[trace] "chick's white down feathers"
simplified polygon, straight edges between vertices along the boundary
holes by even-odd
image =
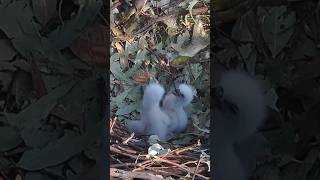
[[[218,86],[222,87],[223,91],[223,99],[228,102],[234,105],[238,110],[233,114],[227,114],[228,110],[222,109],[223,115],[230,120],[224,120],[224,122],[231,124],[222,124],[225,126],[224,129],[228,129],[232,132],[223,131],[233,136],[234,140],[240,140],[254,133],[257,129],[263,122],[265,115],[265,102],[263,94],[258,82],[254,79],[244,73],[236,71],[229,71],[222,76]]]
[[[190,104],[193,98],[193,92],[191,87],[185,84],[180,84],[178,88],[179,93],[169,93],[163,98],[165,93],[164,88],[160,84],[156,83],[152,83],[147,85],[144,91],[144,94],[142,102],[142,107],[141,120],[135,121],[128,121],[128,129],[138,134],[152,135],[153,134],[158,135],[160,140],[168,140],[173,132],[180,132],[184,130],[187,125],[188,119],[183,107]],[[162,107],[160,105],[160,101],[163,99]]]
[[[150,134],[154,134],[158,135],[161,140],[166,139],[167,139],[167,127],[170,121],[168,116],[161,110],[160,106],[160,102],[165,92],[164,88],[159,84],[155,83],[151,83],[145,87],[142,102],[142,107],[141,120],[130,121],[129,120],[127,125],[128,129],[134,132],[139,135],[144,134],[148,135]]]
[[[187,115],[184,108],[188,105],[190,104],[193,99],[194,93],[190,85],[184,84],[180,84],[177,90],[178,91],[176,94],[172,93],[170,93],[164,98],[163,103],[163,110],[167,113],[171,120],[171,123],[169,129],[173,132],[177,132],[177,133],[182,131],[187,127],[188,119]]]
[[[215,139],[214,143],[215,149],[215,159],[216,163],[215,170],[215,179],[224,180],[246,180],[248,177],[245,167],[241,164],[240,159],[235,152],[235,144],[245,140],[256,132],[258,128],[263,122],[265,115],[265,105],[263,93],[259,86],[258,82],[253,78],[241,72],[235,71],[229,71],[222,75],[218,85],[222,90],[222,94],[220,100],[223,105],[219,107],[215,107],[214,116],[214,123]]]
[[[182,103],[180,104],[184,107],[190,104],[193,99],[194,95],[194,93],[191,86],[190,86],[186,84],[180,84],[178,88],[180,92],[183,96],[182,99]]]

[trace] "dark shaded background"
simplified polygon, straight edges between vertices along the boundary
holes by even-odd
[[[259,131],[259,135],[264,135],[261,141],[265,145],[258,151],[260,155],[252,172],[252,179],[319,179],[319,135],[320,129],[319,112],[319,78],[320,74],[319,44],[319,1],[225,1],[216,1],[215,12],[215,22],[212,27],[214,35],[211,57],[214,63],[222,64],[229,68],[239,68],[244,70],[260,79],[269,100],[268,107],[268,117],[266,123]]]

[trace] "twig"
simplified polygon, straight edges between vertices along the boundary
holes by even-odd
[[[110,168],[117,168],[126,167],[135,166],[135,163],[123,163],[119,164],[112,164],[111,163]]]
[[[197,173],[198,167],[199,169],[200,162],[202,158],[200,157],[199,159],[195,170],[194,173],[192,180],[196,179],[195,178],[195,176]]]
[[[124,141],[123,140],[123,144],[127,145],[130,140],[134,137],[134,133],[131,133],[130,137],[128,138]]]
[[[195,160],[197,161],[189,161],[182,164],[184,165],[197,163],[199,162],[199,160]],[[200,159],[200,163],[203,162],[205,162]]]
[[[110,128],[110,135],[112,132],[112,130],[116,122],[117,118],[118,117],[115,117],[112,122],[112,124]]]
[[[137,166],[144,168],[146,166],[151,163],[152,165],[153,161],[151,160],[147,160],[143,162],[137,164]]]
[[[145,167],[144,169],[145,171],[148,170],[159,175],[166,176],[178,176],[179,178],[180,174],[178,173],[176,173],[172,171],[177,171],[177,169],[170,167]],[[168,168],[169,169],[167,169],[164,168]],[[161,168],[162,168],[162,169],[158,169]],[[166,170],[162,170],[164,169],[165,169]]]
[[[111,10],[113,10],[122,4],[121,3],[120,1],[116,1],[114,2],[113,3],[113,4],[111,8]]]
[[[181,149],[176,149],[171,152],[174,152],[175,154],[179,154],[178,155],[183,152],[186,151],[196,149],[194,148],[198,147],[198,144],[194,144],[189,146],[188,146]]]
[[[171,176],[173,175],[178,176],[186,173],[185,172],[185,171],[178,169],[171,167],[173,166],[170,166],[166,167],[147,167],[144,169],[150,170],[158,174],[160,174],[164,176]],[[199,167],[197,172],[200,173],[198,172],[203,172],[207,170],[207,169],[203,167]],[[190,170],[193,171],[197,168],[195,167],[190,167]]]
[[[199,159],[190,155],[179,155],[179,158],[187,159],[191,159],[195,161],[196,163],[197,161]],[[168,160],[169,158],[172,159],[170,158],[177,159],[177,155],[175,154],[170,154],[166,156],[165,156]]]
[[[159,162],[163,162],[174,166],[179,167],[179,168],[191,173],[189,169],[186,169],[189,167],[185,168],[187,167],[183,167],[183,165],[178,164],[168,160],[160,158],[156,158],[156,161]]]
[[[61,14],[62,10],[62,6],[63,0],[61,0],[59,3],[58,11],[59,19],[62,25],[63,26],[64,26],[64,22]]]
[[[118,145],[114,145],[112,146],[120,150],[124,151],[128,153],[135,154],[135,155],[139,153],[137,151],[122,147]]]
[[[127,153],[115,148],[116,147],[111,146],[110,149],[111,152],[117,153],[131,158],[136,159],[137,157],[138,156]]]
[[[162,180],[163,178],[157,176],[149,173],[139,172],[134,172],[126,171],[114,168],[110,168],[110,176],[113,177],[117,177],[123,179],[131,179],[136,178],[152,180]]]
[[[194,172],[191,172],[190,169],[183,167],[183,166],[176,163],[174,163],[170,161],[160,158],[156,158],[156,161],[161,162],[163,162],[177,167],[191,174],[194,174]],[[195,174],[195,175],[200,177],[204,179],[210,179],[206,177],[199,174]]]
[[[139,154],[136,159],[135,162],[135,168],[136,168],[138,160],[140,156],[140,154]]]
[[[201,144],[200,142],[190,145],[186,147],[178,148],[171,151],[164,155],[151,159],[147,159],[146,155],[140,152],[145,152],[145,148],[140,148],[136,143],[133,134],[127,131],[122,125],[119,121],[118,122],[113,119],[109,122],[112,130],[111,139],[114,141],[118,141],[121,143],[116,143],[111,145],[110,150],[111,154],[111,158],[121,158],[115,162],[109,167],[114,168],[114,172],[111,172],[111,177],[116,177],[124,179],[132,179],[132,175],[136,178],[145,179],[151,179],[158,176],[154,175],[161,175],[164,177],[172,176],[177,177],[183,177],[187,174],[190,174],[195,179],[201,179],[205,180],[210,179],[205,176],[206,168],[202,167],[203,161],[197,157],[195,157],[197,153],[194,152],[194,150],[198,149]],[[128,173],[128,175],[124,175],[120,173]],[[123,170],[120,172],[118,170],[118,169]]]
[[[109,157],[116,161],[119,163],[115,165],[122,165],[122,167],[124,167],[129,170],[131,170],[131,169],[127,164],[129,163],[125,163],[118,159],[112,156]],[[110,167],[112,166],[111,164]],[[113,168],[115,168],[114,166]]]

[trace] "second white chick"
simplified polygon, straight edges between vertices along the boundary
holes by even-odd
[[[224,137],[228,137],[229,135],[231,141],[240,141],[246,138],[256,132],[259,126],[263,123],[265,116],[265,101],[262,89],[261,88],[256,80],[243,72],[235,71],[230,71],[223,74],[218,84],[218,86],[222,88],[222,96],[220,100],[223,105],[220,110],[216,108],[216,115],[220,118],[225,120],[216,121],[217,130],[221,130]]]
[[[160,140],[165,141],[168,139],[169,130],[168,128],[170,124],[171,121],[168,115],[162,110],[160,106],[160,102],[163,98],[165,91],[163,87],[160,84],[156,83],[151,83],[145,87],[144,92],[142,103],[142,107],[141,120],[131,121],[128,122],[128,129],[138,134],[151,135],[156,135],[158,136]]]
[[[214,178],[220,180],[247,180],[248,178],[247,169],[240,160],[235,151],[235,143],[243,142],[255,133],[264,121],[265,113],[265,102],[263,92],[259,85],[259,83],[253,78],[244,73],[236,71],[228,71],[230,72],[223,73],[216,89],[216,96],[217,106],[215,106],[214,117],[213,116],[215,127],[215,139],[214,144],[215,148],[215,167]],[[253,147],[245,147],[249,149]]]
[[[190,85],[184,84],[180,84],[177,90],[173,92],[166,95],[163,101],[162,106],[162,107],[166,114],[170,117],[171,123],[169,127],[170,132],[180,132],[186,129],[188,121],[187,113],[186,113],[184,108],[188,105],[190,104],[193,99],[194,93]]]

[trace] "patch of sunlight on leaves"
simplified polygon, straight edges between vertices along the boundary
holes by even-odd
[[[171,47],[175,49],[179,54],[181,56],[185,56],[192,57],[198,53],[200,51],[208,46],[210,42],[209,41],[209,36],[207,32],[206,33],[203,27],[203,24],[199,18],[198,17],[194,25],[193,30],[192,38],[190,41],[190,35],[188,31],[186,31],[181,35],[178,36],[177,41],[176,43],[171,43]]]

